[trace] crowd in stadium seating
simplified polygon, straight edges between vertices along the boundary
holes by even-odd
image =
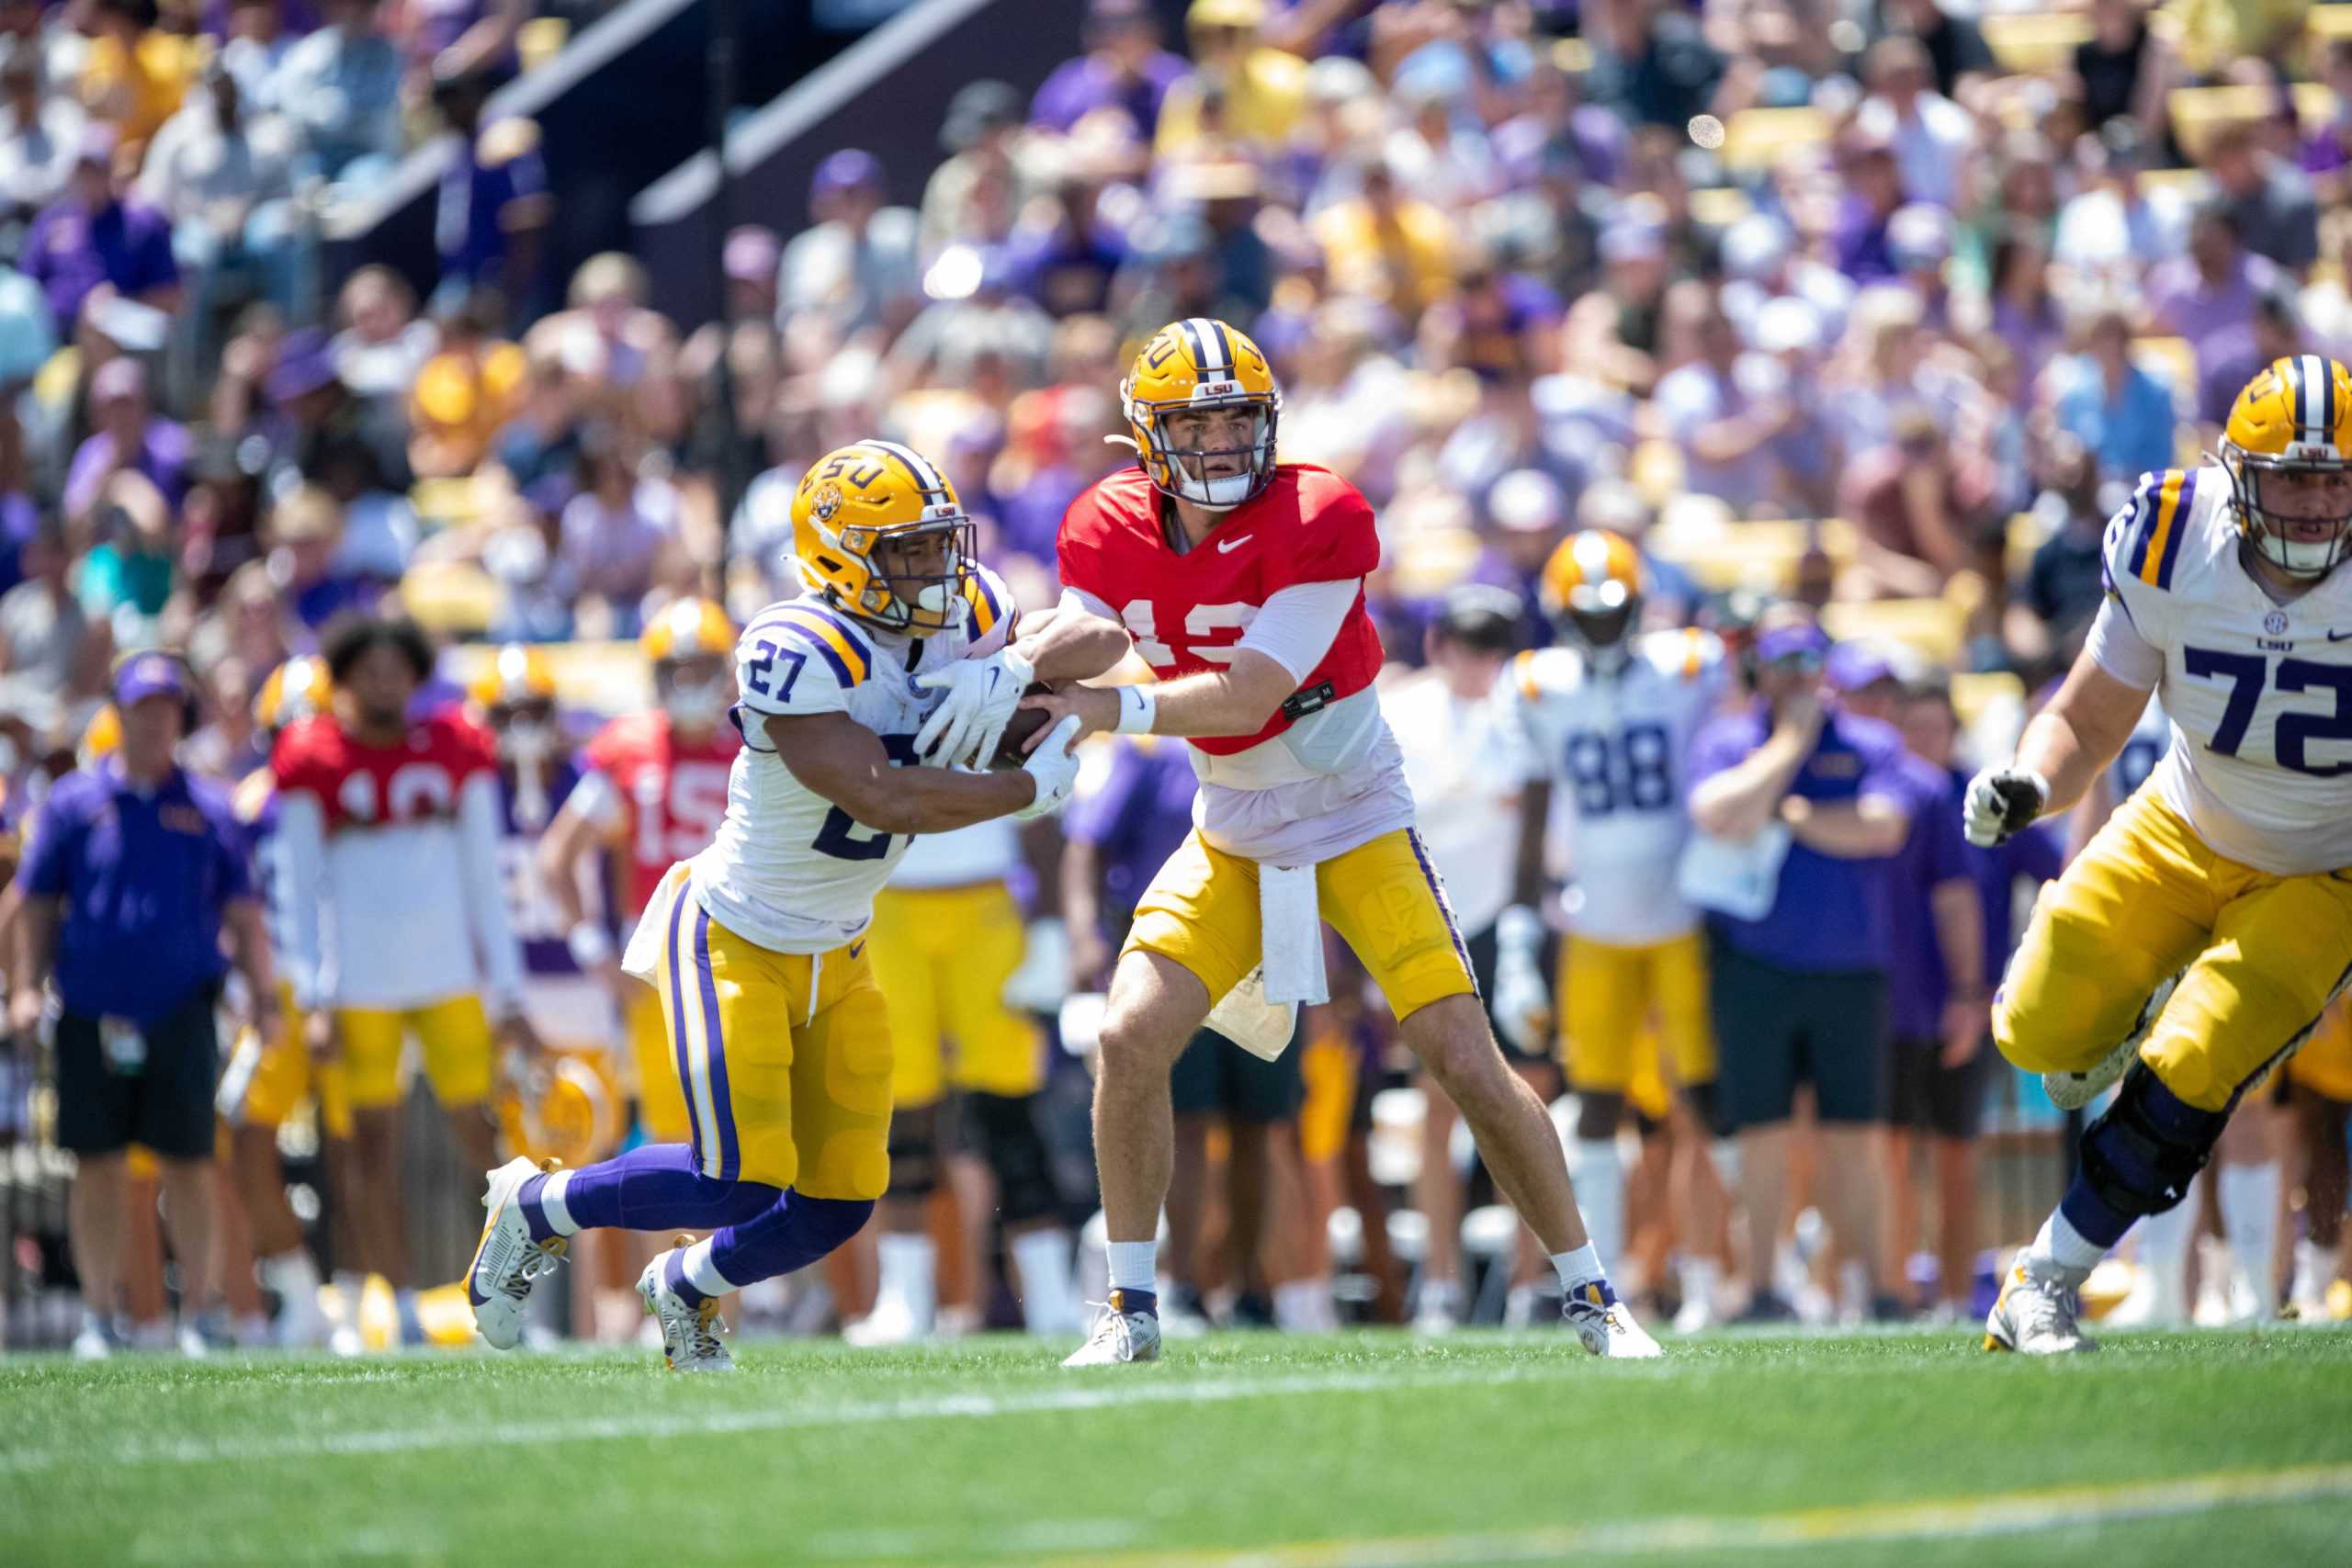
[[[793,485],[828,447],[882,432],[941,460],[1023,604],[1051,604],[1059,516],[1080,489],[1131,458],[1115,388],[1139,340],[1171,317],[1216,316],[1253,333],[1283,381],[1282,457],[1336,468],[1374,502],[1385,553],[1369,592],[1395,666],[1420,666],[1462,584],[1490,587],[1515,647],[1544,641],[1535,575],[1570,529],[1610,527],[1646,552],[1652,620],[1745,634],[1768,599],[1796,600],[1878,660],[1848,692],[1954,677],[1963,753],[2006,744],[2098,605],[2100,530],[2137,476],[2200,450],[2252,369],[2285,352],[2352,352],[2352,6],[2124,0],[1966,13],[1933,0],[1192,0],[1173,35],[1148,0],[1091,0],[1076,53],[1033,93],[976,79],[940,107],[938,161],[915,170],[844,145],[816,171],[805,213],[766,213],[726,237],[726,320],[691,332],[664,316],[628,255],[542,278],[535,238],[555,210],[528,121],[481,119],[488,88],[529,62],[534,13],[582,21],[604,7],[514,0],[0,0],[0,742],[12,822],[71,756],[123,650],[185,648],[206,691],[188,765],[232,779],[262,760],[250,708],[266,677],[343,611],[398,603],[448,643],[630,639],[675,597],[712,594],[738,618],[797,589],[786,559]],[[1389,1080],[1381,1021],[1344,1004],[1311,1023],[1287,1084],[1204,1098],[1171,1213],[1179,1283],[1246,1321],[1328,1317],[1326,1214],[1379,1213],[1419,1157],[1453,1158],[1442,1134],[1404,1147],[1372,1093]],[[432,287],[372,265],[322,287],[319,220],[441,127],[466,147],[444,181]],[[1068,821],[1067,914],[1131,900],[1187,806],[1189,774],[1123,743],[1107,787]],[[1668,1287],[1664,1156],[1632,1180],[1635,1284]],[[1408,1272],[1368,1222],[1344,1246],[1375,1316],[1405,1315]],[[1104,934],[1073,930],[1075,989],[1100,979]],[[1882,1175],[1828,1162],[1796,1179],[1815,1194]],[[1897,1258],[1864,1294],[1913,1302]],[[562,309],[524,321],[513,302],[560,292]]]

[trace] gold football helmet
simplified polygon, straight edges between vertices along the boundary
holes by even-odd
[[[975,550],[975,530],[948,479],[928,459],[901,445],[870,438],[836,450],[816,462],[801,479],[792,506],[796,566],[808,592],[865,621],[893,632],[933,633],[961,625],[967,611],[965,589]]]
[[[332,697],[332,683],[325,660],[314,655],[300,655],[288,660],[270,672],[254,701],[254,721],[266,734],[273,735],[300,719],[325,711]]]
[[[1143,468],[1158,490],[1205,507],[1227,510],[1255,497],[1272,483],[1276,472],[1276,434],[1282,399],[1268,360],[1253,341],[1237,328],[1209,318],[1188,318],[1165,325],[1139,352],[1119,390]],[[1183,447],[1170,441],[1166,421],[1174,413],[1236,406],[1254,411],[1255,429],[1247,446],[1230,448]],[[1211,459],[1243,457],[1240,473],[1211,476],[1207,467]]]
[[[532,705],[554,706],[557,692],[556,681],[546,654],[538,649],[516,642],[503,646],[469,687],[469,694],[486,714],[496,715],[502,710]]]
[[[550,1050],[543,1066],[499,1090],[494,1110],[508,1148],[537,1162],[553,1158],[575,1169],[603,1158],[618,1145],[626,1132],[625,1100],[604,1053],[557,1047]]]
[[[1637,548],[1623,536],[1607,530],[1585,529],[1571,535],[1557,547],[1540,574],[1540,596],[1544,614],[1569,645],[1579,649],[1595,669],[1606,671],[1621,668],[1629,657],[1642,610],[1643,564]]]
[[[732,621],[719,603],[690,596],[674,601],[650,620],[639,640],[640,650],[650,665],[657,702],[674,724],[693,730],[715,727],[733,699],[729,660],[737,634]]]
[[[2305,355],[2278,359],[2256,375],[2235,400],[2219,444],[2219,457],[2231,480],[2233,511],[2239,532],[2261,556],[2288,574],[2316,579],[2326,575],[2352,551],[2352,370],[2333,358]]]

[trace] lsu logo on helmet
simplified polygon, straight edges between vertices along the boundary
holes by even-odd
[[[961,625],[967,609],[966,585],[976,549],[975,530],[950,481],[927,458],[899,444],[869,439],[836,450],[813,464],[797,487],[793,505],[795,566],[808,592],[857,618],[892,631],[939,632]],[[936,541],[936,556],[922,547]]]
[[[1276,436],[1282,399],[1268,360],[1255,343],[1237,328],[1210,318],[1189,318],[1167,324],[1142,347],[1119,393],[1142,466],[1158,490],[1204,506],[1229,509],[1255,497],[1272,483],[1276,472]],[[1177,445],[1168,428],[1170,417],[1182,412],[1238,407],[1254,411],[1254,433],[1243,447],[1219,448]],[[1243,457],[1241,473],[1212,476],[1207,469],[1210,458]]]

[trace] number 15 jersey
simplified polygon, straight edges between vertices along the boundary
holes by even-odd
[[[1720,642],[1710,634],[1691,629],[1641,635],[1626,666],[1613,676],[1598,674],[1577,649],[1554,648],[1521,654],[1496,684],[1497,729],[1507,748],[1498,765],[1526,781],[1549,780],[1555,789],[1554,819],[1566,825],[1570,885],[1563,905],[1571,931],[1594,942],[1622,945],[1651,944],[1695,929],[1698,916],[1677,892],[1677,864],[1690,830],[1687,806],[1687,762],[1692,737],[1722,703],[1729,674]]]
[[[2211,465],[2144,476],[2133,499],[2109,525],[2103,555],[2108,593],[2088,645],[2102,670],[2136,688],[2154,687],[2172,725],[2169,745],[2149,786],[2218,854],[2273,874],[2294,875],[2352,867],[2352,571],[2340,569],[2295,601],[2281,605],[2270,598],[2241,558],[2226,471]]]
[[[800,954],[827,952],[857,939],[870,923],[874,898],[912,842],[910,835],[877,833],[800,783],[776,755],[764,732],[765,716],[842,713],[880,738],[894,765],[914,765],[913,737],[944,694],[916,686],[915,678],[944,668],[956,659],[990,655],[1005,645],[1014,630],[1013,599],[1002,581],[978,567],[966,585],[966,621],[956,628],[919,638],[884,632],[811,597],[773,604],[752,618],[736,645],[739,704],[734,716],[745,742],[729,769],[727,809],[713,843],[692,862],[693,888],[709,914],[746,940],[775,952]]]

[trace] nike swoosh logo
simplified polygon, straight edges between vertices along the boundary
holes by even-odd
[[[861,941],[851,945],[848,951],[848,955],[851,960],[855,960],[861,953],[865,945],[865,942]]]
[[[2338,633],[2331,629],[2326,634],[2326,639],[2331,643],[2352,638],[2352,632]]]
[[[1255,536],[1245,536],[1239,538],[1228,541],[1218,540],[1217,547],[1221,553],[1227,553],[1252,540]]]

